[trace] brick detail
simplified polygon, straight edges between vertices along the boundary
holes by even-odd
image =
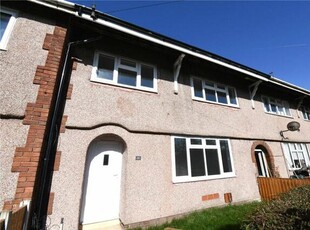
[[[224,193],[224,199],[225,203],[232,203],[232,194],[230,193]]]
[[[77,61],[73,61],[72,68],[72,70],[77,70],[77,66],[78,62]]]
[[[210,200],[219,199],[219,193],[213,193],[215,194],[210,194],[202,196],[202,201],[209,201]]]
[[[31,199],[33,194],[35,180],[42,148],[43,140],[50,111],[50,108],[61,61],[62,52],[64,47],[66,34],[66,29],[61,27],[56,26],[54,30],[53,34],[47,34],[44,41],[43,49],[48,50],[47,58],[44,66],[37,66],[34,78],[32,83],[39,85],[36,101],[33,103],[28,103],[25,112],[25,117],[23,121],[23,125],[29,125],[28,135],[24,147],[16,147],[11,170],[11,171],[19,173],[14,200],[6,201],[3,208],[5,210],[14,210],[18,208],[21,201]],[[58,171],[60,159],[60,151],[56,157],[56,168]],[[53,195],[50,201],[51,203],[53,199]]]
[[[59,171],[60,163],[61,155],[61,151],[57,151],[56,153],[54,167],[54,171]]]
[[[73,89],[73,85],[71,84],[69,84],[68,90],[66,98],[67,100],[71,99]]]
[[[53,211],[53,207],[54,199],[55,195],[54,192],[51,192],[49,198],[48,206],[47,215],[51,215]]]
[[[65,132],[65,128],[68,117],[67,115],[64,115],[62,118],[60,130],[60,133],[64,133]]]
[[[49,50],[50,49],[53,38],[53,35],[49,34],[47,34],[44,41],[43,46],[42,48],[46,50]]]

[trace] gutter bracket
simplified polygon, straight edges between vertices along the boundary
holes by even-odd
[[[254,98],[258,89],[258,86],[261,84],[262,80],[260,80],[254,83],[249,86],[250,97],[252,105],[252,109],[255,109]]]
[[[182,61],[185,56],[185,54],[180,54],[178,58],[175,62],[173,66],[174,83],[174,93],[177,94],[178,94],[178,79],[180,74],[180,70],[182,65]]]

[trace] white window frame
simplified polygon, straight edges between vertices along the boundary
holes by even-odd
[[[283,153],[284,151],[284,156],[286,160],[287,164],[289,170],[297,170],[302,168],[302,164],[301,160],[304,160],[307,167],[310,167],[310,157],[309,152],[307,148],[306,144],[300,143],[282,143]],[[293,161],[295,160],[299,162],[300,167],[297,167],[295,162]]]
[[[235,173],[233,157],[232,151],[231,144],[229,139],[207,138],[195,137],[173,136],[171,138],[171,143],[172,165],[172,179],[173,183],[191,182],[207,180],[215,179],[219,179],[235,177]],[[204,158],[204,163],[206,174],[205,176],[200,176],[192,177],[191,174],[190,151],[189,152],[190,147],[192,149],[203,149],[205,152],[205,149],[217,149],[220,170],[220,174],[216,175],[207,175],[207,171],[206,158],[205,153],[203,154]],[[175,144],[174,140],[178,138],[186,139],[186,149],[187,165],[188,175],[184,176],[176,176],[176,169],[175,148]],[[227,141],[228,145],[230,160],[232,172],[224,172],[223,165],[222,156],[221,152],[220,141]],[[191,139],[201,139],[202,144],[191,144]],[[207,145],[205,140],[212,140],[216,141],[216,145]]]
[[[262,96],[262,102],[264,110],[266,113],[271,114],[288,117],[292,117],[292,112],[291,114],[289,103],[286,101],[273,98],[272,97]],[[266,109],[265,103],[265,99],[268,103],[269,111]],[[276,109],[276,112],[272,111],[272,105],[274,105]],[[289,114],[287,114],[287,109],[289,112]]]
[[[310,121],[310,108],[304,107],[303,106],[301,110],[303,117],[303,119],[307,121]]]
[[[127,88],[136,89],[152,92],[157,92],[157,68],[153,65],[137,61],[137,60],[132,59],[124,57],[118,56],[112,54],[99,51],[96,51],[94,57],[92,73],[91,78],[90,80],[94,82],[106,83],[107,84],[119,86]],[[109,57],[114,58],[114,62],[113,79],[111,80],[100,78],[97,76],[99,57],[100,55],[104,55]],[[118,83],[118,74],[119,68],[126,70],[133,71],[137,72],[136,81],[136,86],[134,86]],[[142,65],[148,67],[153,68],[153,88],[142,86],[141,85],[141,67]],[[128,61],[136,63],[136,67],[127,66],[120,63],[122,59]]]
[[[235,88],[233,87],[222,84],[217,83],[207,80],[197,77],[193,76],[192,75],[190,80],[191,82],[192,99],[205,102],[222,105],[235,107],[239,107],[237,92]],[[199,80],[202,82],[202,92],[203,96],[201,97],[199,97],[195,96],[194,81],[194,79]],[[207,89],[214,90],[216,93],[215,98],[216,96],[216,101],[207,100],[206,97],[205,89]],[[227,104],[225,103],[218,102],[218,99],[217,92],[225,93],[226,95]],[[229,93],[229,89],[233,90],[233,91],[235,95],[236,104],[231,103],[231,99]],[[209,86],[206,84],[207,82],[212,84],[215,86],[213,87]]]
[[[10,19],[2,37],[0,43],[0,50],[7,50],[7,45],[15,24],[17,15],[17,11],[14,11],[5,7],[1,7],[0,10],[1,14],[2,12],[11,15]]]

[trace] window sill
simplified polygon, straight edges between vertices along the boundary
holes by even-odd
[[[266,114],[270,115],[277,116],[285,118],[289,118],[293,119],[293,116],[283,115],[274,113],[268,112],[265,111]]]
[[[8,50],[7,45],[5,42],[1,42],[3,43],[0,43],[0,51],[7,51]]]
[[[133,90],[141,91],[143,92],[154,93],[158,94],[157,89],[150,89],[141,87],[137,87],[126,85],[119,84],[106,81],[105,81],[101,79],[97,79],[99,78],[93,79],[91,77],[90,81],[94,83],[104,84],[104,85],[117,87]]]
[[[223,106],[227,107],[232,108],[240,109],[239,105],[228,104],[220,103],[209,101],[208,101],[201,99],[195,98],[191,98],[195,101],[205,103],[216,105]]]
[[[195,178],[177,178],[173,178],[172,180],[173,184],[187,183],[191,183],[205,181],[216,180],[227,179],[234,178],[237,176],[233,173],[229,175],[215,176],[210,176],[206,178],[207,177]]]

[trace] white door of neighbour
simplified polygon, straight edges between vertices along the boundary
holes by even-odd
[[[259,176],[264,177],[270,177],[268,165],[266,158],[265,152],[263,150],[259,149],[255,149],[255,155],[258,171]]]
[[[81,216],[83,224],[95,223],[119,218],[120,190],[121,186],[122,156],[122,146],[119,142],[107,141],[99,141],[94,143],[93,143],[89,150],[87,160],[86,173],[84,187],[84,203]]]

